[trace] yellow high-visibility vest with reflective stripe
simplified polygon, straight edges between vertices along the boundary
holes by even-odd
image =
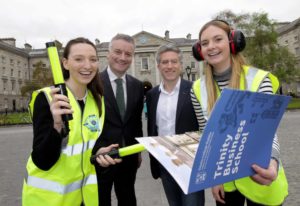
[[[68,95],[73,111],[73,120],[69,120],[69,125],[70,131],[68,136],[63,141],[60,157],[50,170],[46,171],[40,169],[35,165],[30,157],[27,164],[27,176],[24,181],[23,187],[22,202],[22,206],[60,206],[79,205],[83,202],[87,206],[98,206],[98,196],[96,172],[94,166],[90,163],[90,159],[93,147],[102,130],[104,121],[104,102],[102,97],[102,114],[99,119],[99,116],[97,104],[89,90],[85,104],[85,108],[82,115],[80,106],[71,91],[68,88]],[[47,99],[50,104],[51,99],[49,87],[33,92],[29,107],[31,114],[33,114],[35,100],[38,93],[43,91]]]
[[[242,178],[234,181],[230,182],[224,184],[224,188],[225,192],[229,192],[237,190],[243,194],[247,198],[254,202],[265,205],[278,205],[282,204],[288,194],[288,185],[286,177],[282,165],[280,165],[277,178],[269,186],[261,185],[255,182],[249,177]],[[266,71],[251,67],[247,66],[243,66],[243,73],[240,79],[240,90],[247,90],[257,92],[261,84],[266,77],[269,77],[272,83],[273,93],[276,93],[279,87],[279,82],[277,78],[272,74]],[[205,118],[208,119],[207,104],[207,93],[205,81],[205,78],[201,78],[193,83],[193,90],[196,97],[201,106],[202,111]],[[221,94],[218,90],[218,96]]]

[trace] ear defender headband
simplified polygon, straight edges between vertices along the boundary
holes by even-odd
[[[228,33],[230,51],[232,54],[236,54],[240,52],[245,48],[246,44],[245,37],[243,33],[239,30],[231,30],[229,34]],[[193,55],[196,60],[200,61],[204,60],[201,49],[201,45],[199,41],[197,41],[192,47],[192,49]],[[230,27],[230,26],[226,21],[222,20],[211,20],[214,21],[218,21],[224,23]]]

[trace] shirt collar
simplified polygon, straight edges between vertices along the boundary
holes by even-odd
[[[114,74],[109,66],[108,66],[107,70],[110,81],[111,82],[115,82],[115,80],[119,78],[119,77],[118,77]],[[123,79],[123,82],[126,83],[126,74],[125,74],[121,77],[120,78]]]
[[[167,94],[173,94],[175,92],[179,91],[181,80],[181,78],[179,78],[174,88],[170,93],[165,90],[163,84],[164,86],[164,82],[163,81],[161,82],[159,87],[159,91],[164,93]]]

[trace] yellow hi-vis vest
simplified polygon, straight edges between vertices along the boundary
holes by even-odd
[[[227,193],[236,190],[237,190],[241,193],[247,198],[254,202],[265,205],[278,205],[282,204],[288,194],[288,185],[286,177],[282,165],[280,165],[277,178],[269,186],[261,185],[255,182],[249,177],[242,178],[234,181],[230,182],[224,184],[224,189]],[[277,91],[279,87],[279,82],[277,78],[269,72],[247,66],[243,66],[243,71],[245,72],[241,75],[240,82],[240,90],[247,90],[257,92],[260,86],[264,79],[268,76],[271,81],[273,89],[273,94]],[[205,78],[201,78],[193,83],[193,90],[196,97],[201,106],[203,113],[205,118],[208,119],[207,104],[207,93],[205,81]],[[220,93],[218,90],[218,97]]]
[[[50,170],[46,171],[40,169],[35,165],[30,157],[27,164],[27,176],[24,181],[23,187],[22,202],[23,206],[78,206],[83,202],[85,206],[98,206],[98,201],[97,180],[94,165],[90,164],[90,159],[93,147],[102,130],[104,119],[104,103],[102,97],[102,114],[100,119],[97,104],[89,90],[88,93],[83,114],[79,105],[72,92],[68,88],[68,95],[73,111],[73,120],[68,121],[70,130],[69,134],[63,142],[60,157]],[[51,102],[50,87],[33,92],[32,98],[29,107],[31,114],[33,114],[35,98],[39,92],[44,92],[49,103]]]

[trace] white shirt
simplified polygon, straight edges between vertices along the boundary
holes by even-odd
[[[160,136],[171,135],[175,134],[176,115],[177,109],[178,98],[180,86],[181,79],[179,78],[174,89],[170,93],[165,90],[162,82],[159,87],[160,93],[160,94],[157,107],[156,116],[156,125],[158,129],[158,135]]]
[[[119,77],[116,76],[111,70],[109,66],[108,66],[107,70],[110,81],[115,97],[116,97],[116,91],[117,85],[115,81],[115,80],[119,78]],[[120,77],[123,81],[122,80],[124,93],[125,108],[126,108],[127,102],[127,96],[126,81],[126,74],[125,74],[121,77]]]

